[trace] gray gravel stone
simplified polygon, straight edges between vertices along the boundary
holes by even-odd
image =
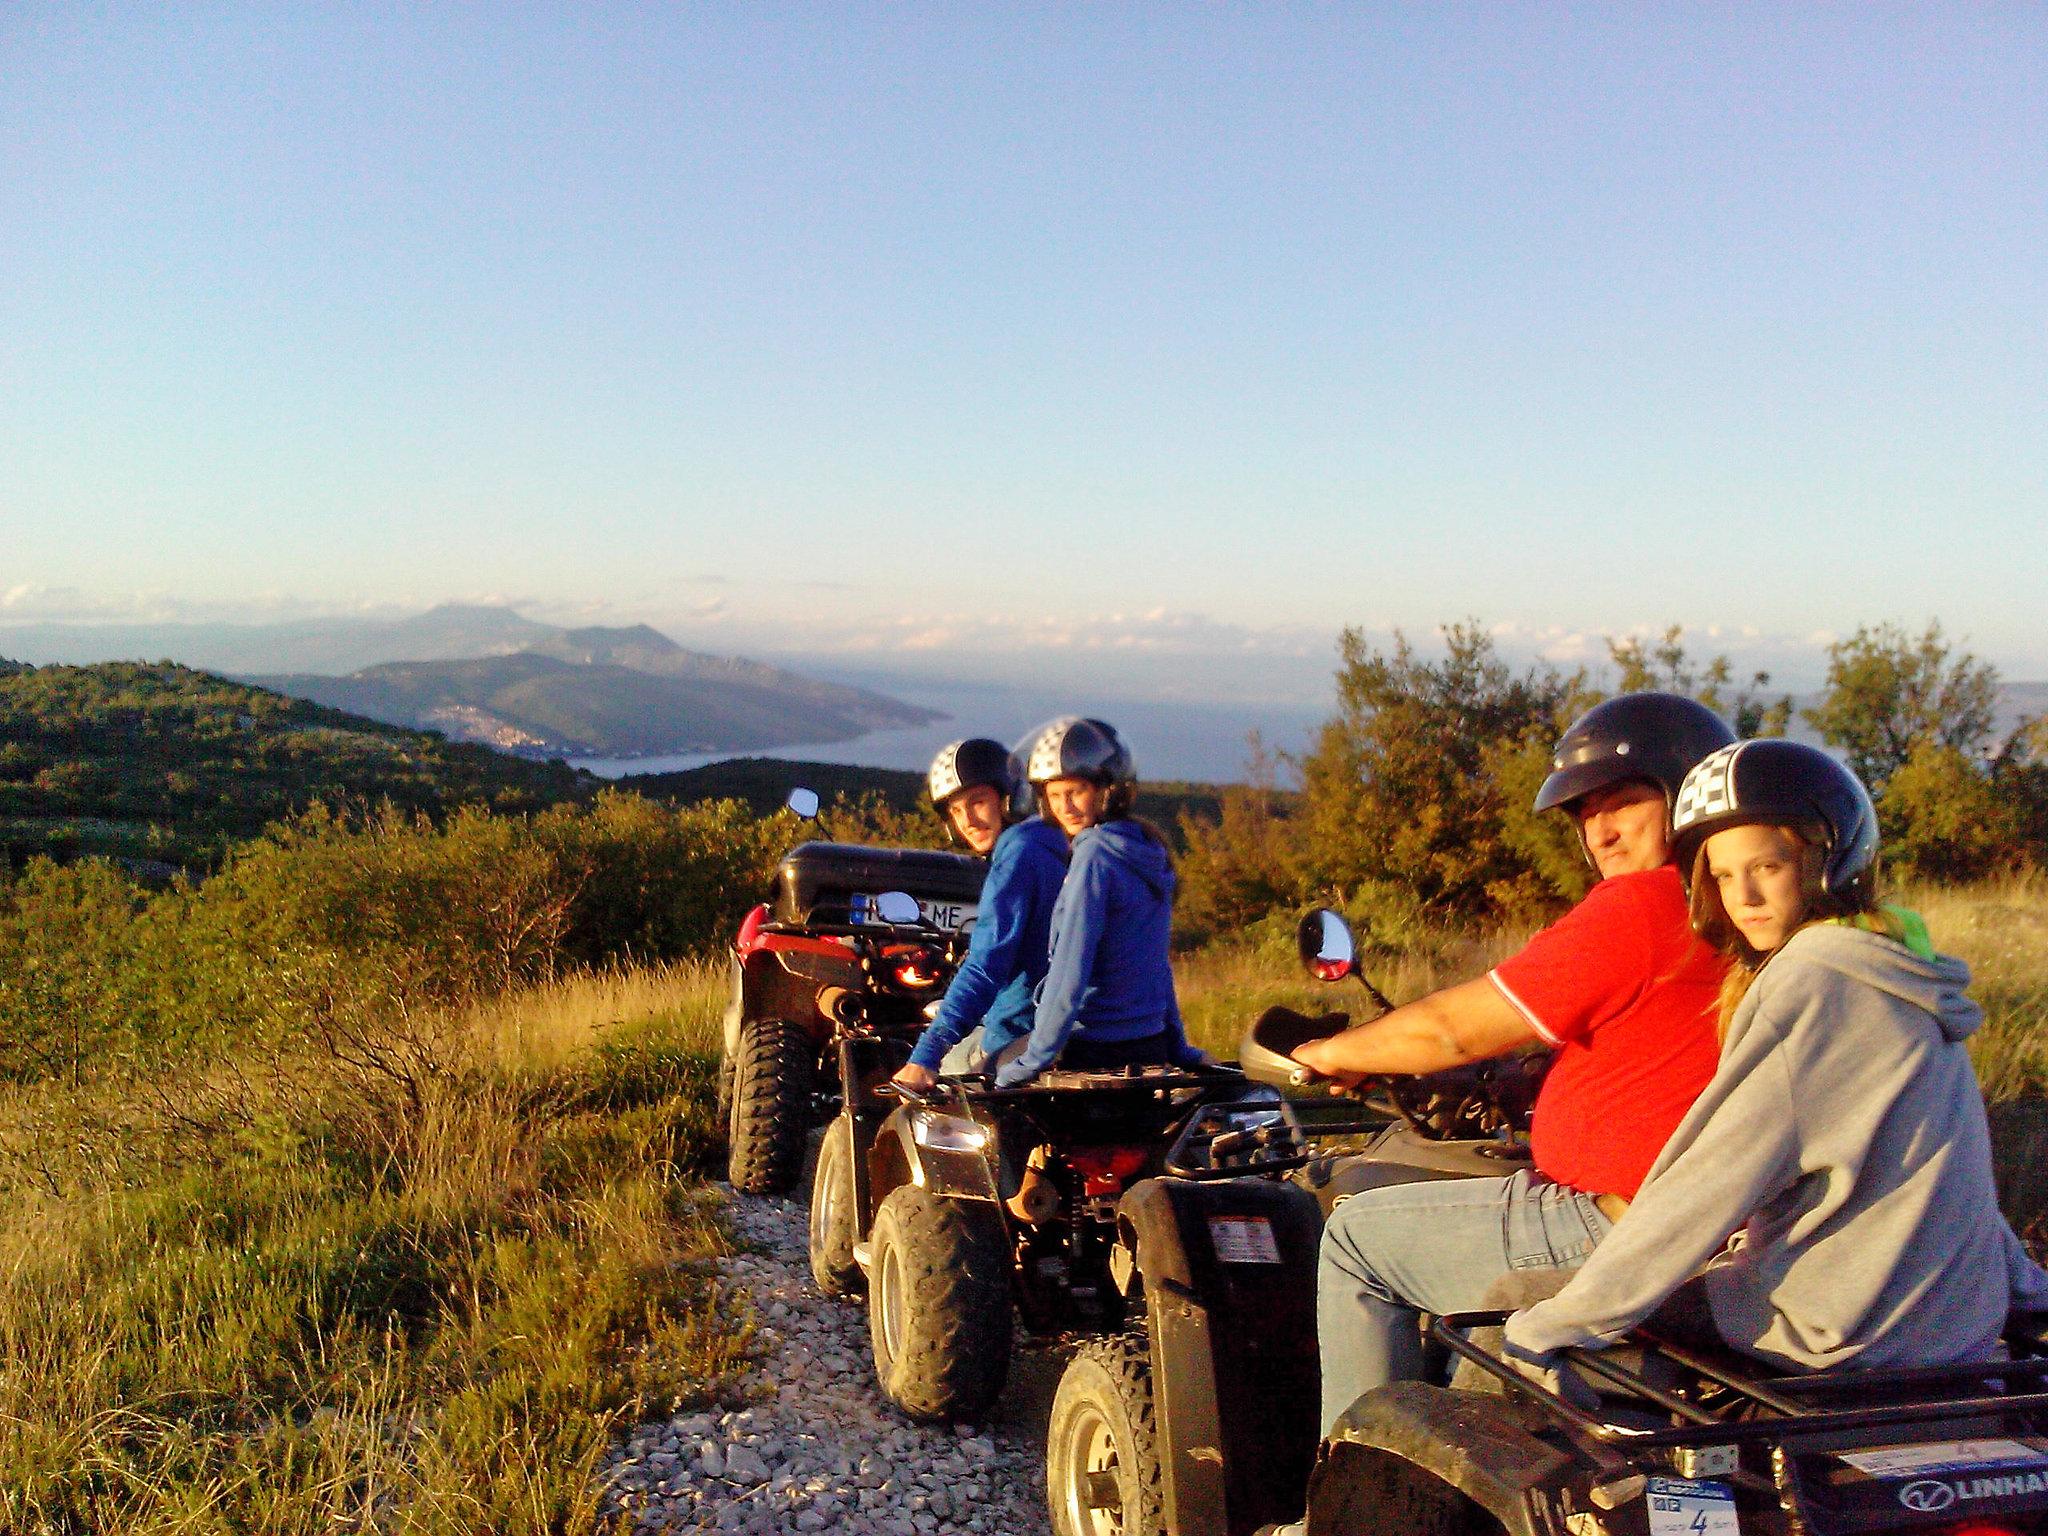
[[[636,1427],[617,1445],[602,1475],[604,1517],[617,1532],[708,1531],[765,1536],[828,1530],[854,1536],[1048,1536],[1041,1452],[1017,1433],[974,1426],[910,1426],[882,1395],[872,1373],[864,1306],[825,1299],[811,1287],[806,1246],[806,1210],[795,1202],[732,1195],[728,1212],[735,1232],[755,1249],[721,1262],[721,1284],[750,1298],[757,1321],[758,1359],[746,1386],[751,1401],[739,1409],[700,1410]]]

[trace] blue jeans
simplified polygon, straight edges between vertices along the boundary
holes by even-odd
[[[1325,1436],[1358,1396],[1377,1385],[1424,1377],[1420,1316],[1479,1308],[1496,1280],[1514,1270],[1543,1267],[1576,1268],[1612,1226],[1591,1195],[1524,1170],[1504,1179],[1442,1179],[1364,1190],[1338,1204],[1325,1228],[1320,1248],[1318,1325],[1322,1380],[1322,1419]]]

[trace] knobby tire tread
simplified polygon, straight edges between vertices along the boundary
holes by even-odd
[[[738,1051],[733,1067],[732,1108],[729,1130],[728,1176],[733,1188],[751,1195],[783,1195],[795,1187],[802,1172],[816,1049],[808,1034],[795,1024],[777,1020],[749,1020],[741,1026]]]
[[[891,1192],[876,1217],[870,1291],[882,1271],[884,1244],[900,1248],[906,1336],[902,1356],[888,1360],[878,1312],[873,1327],[874,1349],[885,1392],[911,1417],[928,1421],[976,1418],[997,1399],[1006,1379],[1011,1348],[1010,1245],[999,1215],[984,1203],[952,1200],[908,1184]]]
[[[807,1224],[810,1263],[813,1279],[822,1295],[835,1298],[853,1297],[862,1290],[864,1277],[852,1251],[857,1237],[851,1185],[852,1134],[850,1121],[842,1114],[829,1125],[822,1142],[813,1179],[811,1216]],[[832,1180],[842,1184],[835,1222],[831,1223],[832,1230],[820,1236],[818,1207]]]
[[[1085,1343],[1070,1362],[1055,1397],[1048,1434],[1049,1454],[1061,1462],[1048,1468],[1048,1490],[1053,1536],[1078,1536],[1065,1522],[1062,1494],[1065,1481],[1076,1473],[1064,1463],[1069,1446],[1061,1431],[1074,1393],[1087,1397],[1112,1425],[1120,1422],[1125,1430],[1119,1450],[1119,1465],[1128,1460],[1129,1474],[1119,1480],[1124,1494],[1123,1536],[1161,1536],[1164,1531],[1164,1469],[1160,1454],[1151,1373],[1149,1338],[1143,1334],[1126,1334]]]

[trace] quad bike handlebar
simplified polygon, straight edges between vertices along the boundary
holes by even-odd
[[[1379,1101],[1429,1140],[1499,1137],[1524,1129],[1549,1059],[1541,1054],[1509,1057],[1416,1077],[1377,1076],[1365,1079],[1355,1091],[1357,1097]],[[1339,1011],[1312,1016],[1275,1006],[1255,1019],[1240,1043],[1239,1064],[1251,1080],[1281,1089],[1298,1088],[1319,1080],[1314,1072],[1293,1058],[1292,1051],[1311,1041],[1327,1038],[1351,1026],[1349,1016]]]

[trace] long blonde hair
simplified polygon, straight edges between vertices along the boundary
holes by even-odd
[[[1690,919],[1693,930],[1731,961],[1718,1000],[1717,1035],[1724,1040],[1733,1014],[1764,965],[1785,946],[1764,953],[1753,948],[1728,917],[1708,864],[1708,836],[1694,854],[1690,882]],[[1876,877],[1857,881],[1847,894],[1829,894],[1822,885],[1828,856],[1827,841],[1810,826],[1763,822],[1791,838],[1798,845],[1802,913],[1792,933],[1816,923],[1855,917],[1897,939],[1904,935],[1878,902]]]

